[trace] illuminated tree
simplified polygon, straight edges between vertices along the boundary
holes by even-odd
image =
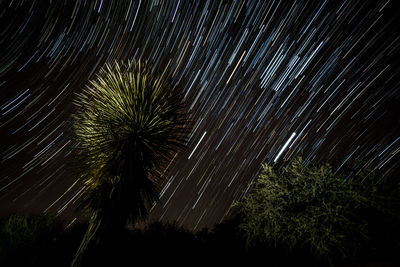
[[[76,137],[79,143],[77,150],[80,171],[86,190],[83,198],[82,207],[90,213],[89,226],[74,260],[73,265],[79,264],[80,258],[90,242],[95,238],[96,242],[108,233],[124,228],[128,222],[135,222],[146,217],[149,208],[158,197],[158,185],[160,185],[165,164],[170,162],[175,154],[185,144],[187,133],[187,119],[185,112],[182,93],[169,81],[158,77],[140,62],[134,62],[129,64],[121,64],[106,65],[77,98],[75,102],[78,110],[74,116]]]
[[[248,195],[240,202],[236,206],[242,217],[240,228],[244,233],[249,246],[260,244],[266,244],[291,250],[298,247],[308,249],[320,258],[330,260],[334,257],[353,257],[361,247],[367,243],[370,236],[369,227],[370,215],[378,212],[385,212],[383,205],[385,198],[379,191],[379,185],[374,184],[378,178],[376,172],[361,170],[357,172],[337,171],[327,163],[304,166],[302,158],[296,158],[289,166],[276,169],[263,163],[261,173],[255,181],[252,189]]]

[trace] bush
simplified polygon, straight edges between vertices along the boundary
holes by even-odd
[[[282,167],[274,169],[266,164],[262,164],[262,171],[256,180],[250,193],[240,202],[236,206],[242,218],[240,228],[246,237],[248,246],[266,244],[291,250],[299,248],[304,249],[321,259],[328,260],[353,257],[367,245],[371,238],[370,228],[371,214],[386,214],[385,199],[380,192],[380,187],[374,184],[378,174],[366,170],[347,173],[337,172],[327,163],[304,167],[302,158],[294,159],[289,167]]]
[[[48,215],[13,215],[1,222],[0,243],[0,265],[12,266],[43,265],[45,260],[50,258],[53,245],[62,229],[62,223],[58,221],[55,217]]]

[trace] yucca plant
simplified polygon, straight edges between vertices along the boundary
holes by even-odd
[[[133,62],[126,64],[107,64],[89,84],[83,92],[77,96],[75,103],[78,110],[73,116],[76,136],[79,144],[77,148],[77,159],[79,163],[81,176],[86,188],[81,207],[90,213],[89,227],[83,239],[72,265],[78,265],[82,254],[93,240],[99,241],[105,235],[113,231],[123,230],[128,222],[133,223],[146,217],[149,208],[154,201],[158,199],[158,187],[162,181],[162,174],[165,164],[170,162],[174,156],[185,143],[187,135],[187,118],[183,101],[183,94],[171,81],[158,77],[154,72],[139,62]]]

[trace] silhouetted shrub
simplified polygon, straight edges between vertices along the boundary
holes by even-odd
[[[0,240],[0,265],[5,266],[30,266],[35,265],[40,266],[45,264],[50,259],[55,243],[61,232],[62,227],[62,223],[53,216],[45,214],[43,215],[13,215],[2,221],[1,225]]]

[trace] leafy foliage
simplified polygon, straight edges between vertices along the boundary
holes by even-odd
[[[187,122],[183,100],[183,96],[176,86],[166,79],[162,79],[139,62],[134,62],[127,64],[121,64],[106,65],[98,74],[83,93],[79,94],[75,102],[79,111],[74,115],[76,136],[79,142],[77,158],[80,166],[80,172],[86,187],[83,203],[83,207],[91,213],[91,217],[88,230],[81,245],[81,251],[100,231],[105,233],[110,229],[123,229],[128,221],[133,222],[146,217],[148,208],[158,197],[158,186],[161,182],[164,165],[170,162],[177,151],[182,148],[187,136]]]
[[[18,265],[30,265],[37,264],[38,254],[48,253],[48,250],[54,242],[62,228],[62,222],[57,221],[55,217],[47,214],[41,215],[13,215],[1,222],[0,241],[0,265],[9,265],[13,264]],[[24,257],[20,258],[22,254]]]
[[[290,249],[301,247],[310,249],[312,253],[322,258],[330,259],[334,256],[349,257],[356,255],[358,249],[369,240],[370,236],[368,225],[369,221],[368,216],[369,212],[376,211],[385,212],[383,203],[384,198],[379,192],[379,187],[375,185],[376,173],[364,170],[352,175],[340,172],[336,173],[328,163],[312,166],[303,167],[303,161],[300,157],[292,161],[288,167],[282,167],[276,170],[266,164],[262,164],[262,171],[256,180],[252,190],[242,202],[235,204],[243,218],[239,228],[244,232],[249,246],[259,243],[268,243],[278,247],[284,247]]]

